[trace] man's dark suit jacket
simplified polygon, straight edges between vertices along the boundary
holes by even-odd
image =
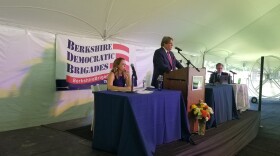
[[[218,74],[219,73],[216,72],[212,73],[210,77],[209,82],[210,83],[220,82],[220,79],[218,78]],[[230,75],[228,73],[224,72],[222,72],[221,75]]]
[[[169,62],[168,56],[164,48],[163,47],[161,48],[156,50],[153,57],[153,63],[154,69],[153,74],[152,81],[151,85],[155,87],[157,87],[158,86],[157,79],[159,75],[163,75],[166,72],[168,72],[172,70],[175,70],[177,66],[178,69],[183,68],[183,67],[180,63],[175,57],[173,53],[173,52],[170,51],[170,55],[172,60],[172,66]]]

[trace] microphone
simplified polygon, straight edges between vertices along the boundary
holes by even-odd
[[[135,76],[136,81],[137,79],[136,71],[134,65],[134,64],[131,64],[132,71],[132,75]]]
[[[131,79],[132,79],[131,83],[132,83],[131,87],[131,91],[133,91],[133,86],[137,86],[137,78],[136,71],[133,63],[132,65],[131,63],[132,73]]]
[[[216,72],[210,71],[208,70],[207,72],[211,73],[215,73]]]
[[[233,74],[237,74],[237,73],[230,70],[231,73]]]
[[[183,50],[177,47],[175,47],[176,50],[181,51]]]

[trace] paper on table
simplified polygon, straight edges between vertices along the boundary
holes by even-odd
[[[153,91],[145,90],[137,90],[136,93],[141,94],[149,94],[153,93]]]

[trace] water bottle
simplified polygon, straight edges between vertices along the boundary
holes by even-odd
[[[241,84],[241,78],[238,79],[238,84]]]
[[[96,84],[96,87],[97,91],[101,91],[100,90],[99,84]]]
[[[163,83],[163,76],[161,75],[159,75],[157,80],[158,82],[158,90],[160,90],[164,87],[162,85]]]
[[[94,85],[91,85],[91,91],[94,92],[95,90],[94,89]]]
[[[145,90],[146,86],[146,81],[147,80],[143,79],[143,87]]]

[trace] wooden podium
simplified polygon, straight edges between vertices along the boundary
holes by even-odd
[[[194,68],[190,67],[186,67],[181,69],[172,71],[164,74],[164,81],[163,83],[164,89],[177,90],[183,91],[182,92],[182,94],[185,101],[186,107],[188,112],[187,112],[190,123],[190,128],[192,132],[198,131],[197,130],[197,124],[193,117],[190,116],[190,108],[192,104],[195,104],[199,102],[199,100],[204,100],[205,98],[205,81],[206,69],[204,68],[199,68],[200,72],[199,72]]]

